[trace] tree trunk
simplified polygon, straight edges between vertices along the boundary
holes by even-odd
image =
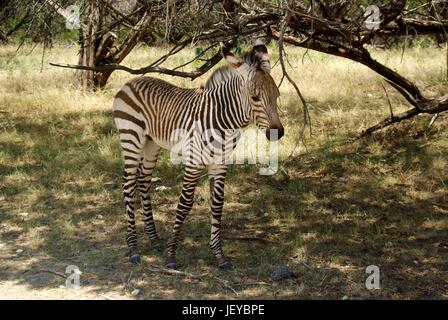
[[[88,3],[85,13],[85,20],[81,27],[79,35],[80,48],[79,51],[79,64],[91,67],[95,67],[95,54],[97,49],[98,37],[98,31],[100,28],[100,9],[93,3]],[[92,89],[96,88],[95,72],[91,71],[86,71],[78,71],[78,77],[80,85],[84,88],[88,89]]]
[[[153,19],[153,17],[143,13],[133,28],[119,46],[116,43],[117,37],[112,31],[105,34],[98,34],[104,25],[102,17],[104,17],[105,12],[94,3],[90,3],[87,8],[85,22],[81,25],[80,38],[79,65],[96,68],[95,67],[107,64],[117,64],[121,63],[137,44],[139,39],[147,33],[143,30],[148,27]],[[79,83],[83,88],[93,90],[103,88],[106,84],[113,71],[102,72],[98,72],[86,70],[79,70],[78,75]]]

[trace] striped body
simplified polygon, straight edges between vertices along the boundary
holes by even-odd
[[[184,152],[185,161],[185,170],[182,190],[176,212],[176,220],[167,245],[167,267],[176,268],[175,256],[182,224],[192,208],[194,192],[198,180],[204,169],[208,170],[211,194],[212,221],[210,246],[218,261],[219,266],[225,268],[230,265],[222,253],[220,230],[222,211],[224,200],[224,184],[227,166],[220,157],[216,157],[214,153],[220,148],[227,157],[235,147],[239,136],[239,129],[247,125],[251,119],[257,119],[259,126],[269,127],[269,114],[261,115],[252,106],[247,80],[256,77],[260,70],[247,68],[247,73],[228,73],[223,69],[216,71],[204,88],[196,89],[179,88],[159,79],[148,77],[137,78],[125,84],[116,95],[113,105],[113,117],[119,132],[124,162],[123,192],[128,219],[127,242],[131,252],[131,259],[134,263],[139,261],[135,223],[134,197],[137,189],[142,203],[146,234],[150,238],[155,249],[160,250],[161,245],[154,223],[149,192],[152,174],[161,148],[178,151],[179,145],[188,147],[189,154]],[[210,145],[216,142],[218,146],[210,153]]]

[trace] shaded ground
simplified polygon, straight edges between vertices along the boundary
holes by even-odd
[[[301,117],[291,103],[286,103],[286,134],[280,160],[281,172],[271,177],[259,176],[257,168],[252,165],[233,166],[229,172],[223,225],[224,249],[235,267],[231,272],[216,271],[214,258],[208,249],[210,220],[207,184],[204,179],[197,191],[205,200],[195,205],[182,231],[183,237],[178,253],[181,274],[167,274],[160,270],[164,258],[153,253],[143,233],[142,220],[138,226],[144,262],[138,266],[129,264],[125,239],[125,218],[120,189],[103,186],[106,181],[120,181],[121,171],[120,150],[108,103],[100,103],[95,107],[64,110],[65,99],[55,99],[47,102],[34,98],[26,100],[26,90],[14,87],[23,94],[24,107],[20,108],[5,94],[5,104],[0,103],[0,262],[0,298],[135,299],[241,298],[246,299],[340,299],[344,296],[354,299],[448,299],[448,195],[447,191],[448,175],[448,119],[443,115],[428,129],[429,117],[423,116],[353,144],[342,144],[349,134],[360,131],[355,125],[367,117],[365,113],[354,113],[350,122],[336,121],[335,108],[341,112],[353,107],[343,100],[336,104],[328,100],[313,102],[315,133],[308,141],[308,153],[298,152],[288,157],[295,144],[296,119]],[[180,187],[181,166],[172,166],[164,152],[155,173],[170,190],[163,192],[153,192],[153,206],[157,225],[163,238],[167,238],[172,225]],[[82,272],[80,290],[61,288],[65,283],[64,272],[68,265],[77,265]],[[381,290],[367,290],[365,268],[377,264],[381,273]],[[297,277],[274,283],[269,276],[281,265],[290,265]],[[384,101],[374,99],[367,110],[373,119],[382,119],[376,110]],[[77,97],[82,106],[92,97]],[[110,93],[104,92],[105,100],[110,103]],[[39,107],[46,102],[52,107]],[[318,131],[326,125],[326,132]],[[131,295],[138,288],[138,295]]]

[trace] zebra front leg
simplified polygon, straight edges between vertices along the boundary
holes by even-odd
[[[139,167],[138,184],[138,188],[140,195],[143,213],[145,228],[145,232],[150,239],[152,246],[157,252],[161,252],[161,247],[162,249],[160,238],[158,237],[153,217],[151,202],[150,191],[152,173],[156,164],[160,148],[154,141],[148,140],[145,145],[143,151],[143,159]]]
[[[189,213],[192,207],[193,203],[194,193],[196,185],[202,171],[203,171],[203,167],[186,166],[184,175],[182,191],[181,192],[179,201],[176,212],[176,220],[171,234],[167,244],[167,253],[166,268],[173,269],[177,268],[176,259],[176,251],[178,246],[181,227],[185,219]]]
[[[228,270],[231,268],[231,264],[225,257],[222,249],[221,230],[221,221],[224,202],[224,186],[227,167],[223,165],[215,165],[210,167],[208,171],[209,175],[211,198],[211,209],[212,213],[211,226],[211,230],[210,247],[217,260],[219,269]]]

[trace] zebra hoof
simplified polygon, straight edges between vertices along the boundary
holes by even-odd
[[[141,259],[139,254],[135,254],[131,256],[130,259],[131,263],[135,264],[139,264],[141,263]]]
[[[232,269],[232,265],[229,261],[225,261],[223,262],[218,264],[219,269],[225,271],[231,270]]]
[[[165,268],[168,269],[175,270],[177,268],[177,264],[174,262],[168,262],[170,263],[166,263]]]

